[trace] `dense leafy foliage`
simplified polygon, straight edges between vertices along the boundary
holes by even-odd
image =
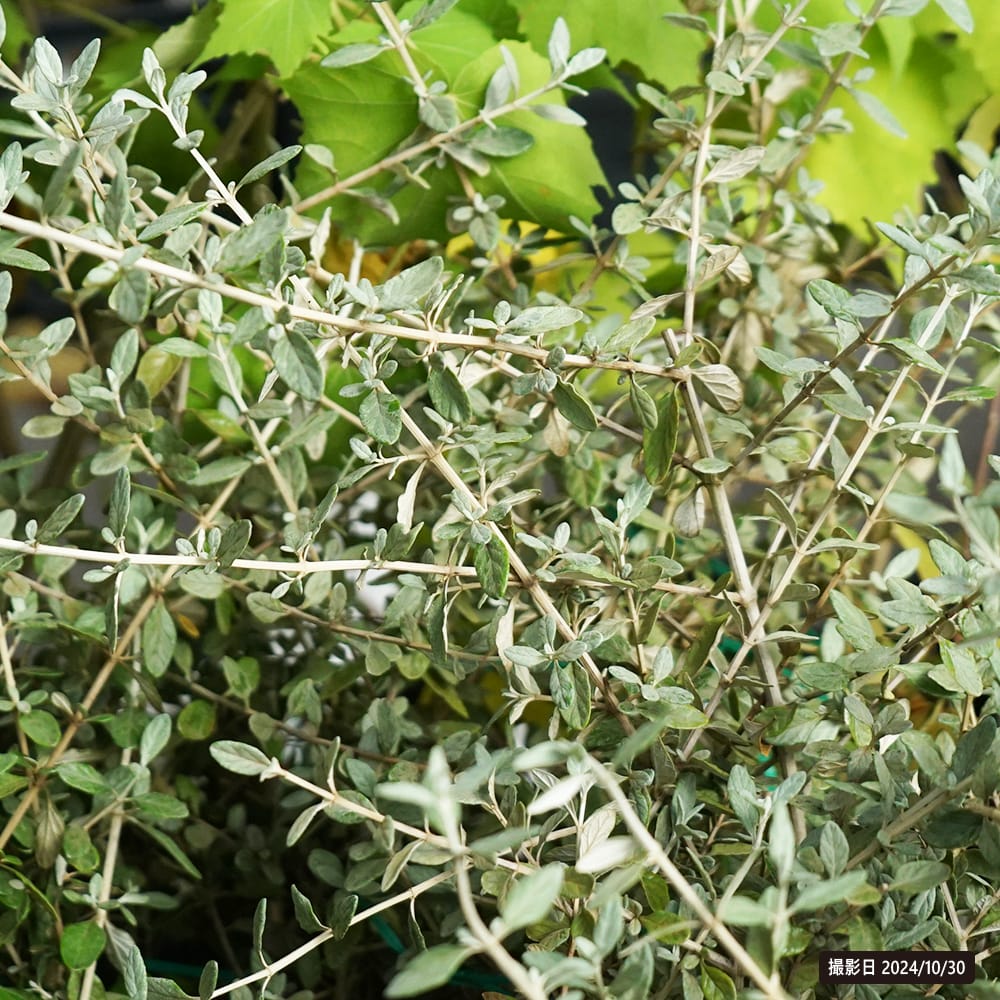
[[[747,1],[556,5],[550,0],[354,4],[309,0],[217,0],[163,34],[139,29],[66,59],[11,18],[0,76],[11,97],[0,164],[1,389],[28,385],[37,407],[0,463],[0,725],[2,998],[185,997],[507,996],[585,998],[815,996],[821,949],[972,949],[981,965],[976,985],[940,987],[939,996],[997,996],[1000,741],[996,732],[1000,471],[990,436],[964,453],[957,429],[996,398],[1000,159],[967,140],[952,205],[916,207],[931,159],[886,156],[900,121],[944,144],[996,73],[966,0],[879,0],[867,12],[821,0],[779,8]],[[586,88],[610,89],[635,116],[634,177],[611,192],[586,125]],[[926,43],[958,31],[933,64],[950,107],[937,126],[925,112]],[[42,291],[54,312],[37,323],[23,305]]]

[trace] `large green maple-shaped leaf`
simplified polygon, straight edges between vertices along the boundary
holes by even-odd
[[[573,51],[596,45],[605,49],[612,64],[629,63],[649,79],[671,88],[691,84],[699,78],[698,61],[707,44],[705,36],[664,20],[664,14],[687,12],[682,0],[628,0],[619,4],[602,0],[578,0],[559,9],[549,0],[509,0],[520,13],[520,26],[527,39],[539,53],[545,53],[556,15],[564,17],[569,28]]]
[[[997,55],[1000,50],[1000,20],[997,16],[997,8],[994,0],[970,0],[969,5],[975,20],[974,30],[969,35],[959,34],[957,40],[960,47],[967,52],[973,64],[981,75],[987,89],[993,94],[1000,92],[1000,60]],[[955,30],[946,28],[942,30]],[[945,20],[942,13],[941,19]]]
[[[370,62],[330,70],[313,63],[303,65],[284,82],[284,88],[294,103],[303,121],[303,142],[325,146],[332,151],[339,179],[346,179],[386,157],[419,127],[416,98],[397,53],[389,50]],[[413,238],[447,238],[444,216],[447,198],[460,192],[460,186],[453,170],[431,170],[424,178],[430,185],[429,191],[412,184],[391,198],[401,221],[399,227],[347,195],[334,200],[332,212],[340,225],[368,244],[401,242]],[[467,61],[495,44],[491,31],[480,20],[454,8],[446,16],[413,36],[412,53],[420,71],[448,82]],[[335,46],[375,41],[380,28],[368,20],[355,20],[332,39]],[[311,162],[303,162],[295,181],[301,195],[308,195],[328,185],[330,176]],[[366,182],[363,186],[384,193],[392,178],[384,174]]]
[[[329,0],[223,0],[223,8],[215,28],[202,54],[203,60],[240,53],[267,53],[281,74],[289,74],[305,59],[320,38],[331,29],[331,9]]]
[[[819,198],[837,221],[859,229],[865,219],[889,218],[902,206],[919,209],[921,192],[935,181],[933,160],[936,149],[953,149],[957,131],[979,103],[1000,89],[1000,20],[997,16],[997,0],[966,0],[976,25],[972,33],[961,30],[935,2],[915,17],[882,17],[864,43],[869,60],[855,59],[851,72],[866,64],[875,69],[875,77],[858,88],[882,101],[906,132],[906,139],[892,134],[867,114],[847,91],[839,91],[831,105],[842,109],[854,129],[851,134],[818,138],[804,163],[810,174],[825,184]],[[670,87],[694,84],[702,76],[698,63],[704,51],[704,36],[663,19],[664,14],[685,12],[680,0],[631,0],[626,4],[609,4],[604,0],[580,0],[561,11],[568,24],[574,48],[597,44],[607,49],[612,64],[631,64],[648,78]],[[544,54],[554,15],[550,0],[508,0],[519,12],[521,29],[534,48]],[[843,0],[811,0],[805,14],[812,28],[854,20]],[[762,5],[757,20],[764,30],[775,30],[780,16],[779,5]],[[825,81],[818,81],[807,100],[797,105],[803,114],[819,95]],[[775,53],[770,62],[790,69],[795,63]],[[809,46],[808,36],[793,33],[789,40]]]
[[[849,73],[867,65],[875,71],[873,78],[857,88],[881,101],[905,132],[905,137],[895,135],[871,118],[846,91],[838,91],[831,106],[842,109],[852,128],[851,133],[819,137],[804,163],[810,175],[824,183],[818,199],[838,222],[860,230],[866,220],[888,220],[901,208],[922,210],[922,192],[935,181],[934,154],[937,149],[954,149],[956,134],[975,106],[990,93],[980,67],[989,65],[1000,82],[995,53],[1000,40],[1000,28],[995,15],[995,0],[969,0],[977,26],[972,34],[961,33],[936,5],[929,5],[918,17],[883,17],[863,43],[868,59],[855,58]],[[811,26],[818,27],[851,20],[842,0],[812,0],[806,13]],[[767,30],[776,27],[776,14],[763,10],[760,25]],[[825,81],[820,81],[809,99],[814,101]],[[792,65],[774,57],[776,65]],[[807,111],[809,101],[800,110]]]
[[[462,12],[474,15],[489,26],[497,40],[516,37],[518,33],[518,13],[513,4],[507,0],[460,0]],[[401,16],[411,16],[409,4],[401,12]],[[423,0],[419,0],[413,7],[422,6]]]
[[[388,52],[367,63],[332,70],[306,63],[284,83],[304,122],[303,142],[324,145],[331,149],[341,180],[383,159],[418,128],[417,101],[394,52]],[[550,228],[567,228],[569,214],[588,219],[600,208],[591,188],[605,183],[585,130],[542,119],[526,110],[502,119],[533,134],[533,148],[511,159],[493,159],[489,177],[470,179],[482,194],[502,193],[507,200],[502,215],[535,221]],[[502,62],[501,52],[488,27],[474,17],[453,9],[447,16],[413,36],[413,54],[419,68],[448,83],[464,118],[477,113],[490,77]],[[342,196],[334,202],[334,218],[368,244],[397,243],[414,237],[448,239],[445,217],[449,198],[462,192],[454,167],[447,161],[442,169],[434,165],[422,174],[427,189],[410,184],[397,191],[389,189],[394,178],[384,175],[365,183],[390,197],[401,221],[397,225],[355,200]],[[523,93],[547,82],[550,72],[547,62],[525,43],[506,42],[519,68]],[[307,195],[329,184],[329,177],[313,164],[304,163],[295,180],[300,194]],[[546,103],[562,103],[559,93],[546,94]],[[347,40],[346,32],[334,39],[335,45]]]
[[[905,69],[894,74],[887,51],[877,38],[868,46],[876,74],[862,89],[875,96],[888,108],[906,132],[905,138],[891,133],[867,115],[848,94],[841,95],[834,104],[843,108],[852,125],[852,134],[821,138],[806,160],[807,169],[825,185],[818,199],[829,208],[835,220],[857,228],[865,218],[875,221],[889,219],[903,207],[920,210],[923,190],[935,181],[934,151],[953,148],[958,126],[982,95],[978,75],[959,52],[936,45],[924,36],[916,36]]]
[[[522,110],[505,117],[502,121],[531,133],[535,141],[531,149],[515,157],[493,160],[490,174],[480,182],[484,193],[500,193],[508,200],[503,214],[516,218],[531,220],[549,228],[565,230],[569,215],[588,220],[600,209],[592,189],[607,185],[585,129],[539,118],[532,111]],[[497,46],[466,66],[455,80],[454,93],[463,107],[472,110],[478,107],[490,77],[500,63],[500,52]],[[549,63],[526,44],[509,41],[506,45],[518,65],[523,93],[543,85],[550,75]],[[558,95],[548,94],[541,100],[547,103],[563,103]]]
[[[418,66],[423,71],[433,69],[433,78],[445,79],[450,85],[466,64],[494,45],[497,40],[489,24],[476,15],[466,10],[466,4],[460,0],[459,4],[444,16],[411,36],[411,40]],[[400,11],[399,17],[412,17],[423,5],[423,1],[406,4]]]
[[[387,53],[370,62],[337,70],[326,69],[315,63],[304,64],[284,82],[283,88],[293,102],[303,122],[302,144],[315,143],[328,147],[334,154],[336,168],[341,178],[349,177],[383,158],[417,127],[418,122],[416,101],[412,89],[401,75],[392,53]],[[300,194],[311,193],[326,183],[326,175],[306,162],[296,177]]]

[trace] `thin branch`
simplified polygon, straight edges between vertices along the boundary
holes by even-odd
[[[390,170],[427,153],[435,152],[476,126],[490,123],[499,118],[518,110],[528,107],[532,102],[558,88],[560,80],[550,80],[546,84],[491,111],[481,111],[471,118],[463,120],[447,132],[437,133],[427,139],[406,147],[340,181],[300,201],[293,206],[293,211],[301,214],[353,188],[385,171]]]
[[[711,718],[719,706],[729,685],[738,673],[751,650],[766,642],[765,627],[771,614],[781,601],[785,591],[795,578],[800,566],[810,552],[823,526],[841,501],[841,495],[876,437],[884,431],[886,420],[900,390],[908,378],[913,365],[905,364],[897,373],[877,412],[868,423],[861,440],[856,446],[834,483],[827,500],[816,515],[812,525],[794,545],[792,553],[780,578],[772,584],[765,602],[752,619],[750,628],[721,681],[703,711]],[[928,341],[943,321],[948,308],[959,292],[949,287],[923,332],[921,342]],[[693,732],[682,752],[682,758],[688,759],[704,734],[704,728]]]
[[[811,148],[811,139],[817,132],[827,108],[841,85],[848,67],[855,57],[854,52],[847,52],[839,60],[829,75],[823,92],[811,110],[809,120],[800,133],[803,139],[800,149],[779,176],[772,188],[771,200],[758,219],[756,229],[751,242],[760,242],[766,236],[777,205],[776,195],[785,188],[796,174]],[[859,48],[875,24],[888,0],[875,0],[869,12],[860,22],[860,34],[855,43]]]
[[[876,837],[872,837],[868,844],[847,862],[844,870],[850,870],[864,864],[895,838],[919,825],[932,814],[950,801],[965,794],[975,781],[975,774],[968,776],[951,787],[934,789],[903,812],[894,820],[882,828]]]
[[[701,201],[710,145],[715,93],[709,90],[706,100],[706,120],[701,129],[698,150],[692,176],[690,228],[688,234],[688,255],[684,294],[684,324],[683,343],[671,331],[667,332],[668,343],[675,355],[693,338],[694,316],[701,231]],[[722,482],[711,482],[707,487],[723,538],[726,553],[736,581],[740,599],[753,621],[761,614],[743,546],[725,487]],[[682,398],[692,428],[699,455],[703,459],[715,458],[715,453],[702,411],[702,404],[689,377],[681,383]],[[785,701],[771,650],[761,648],[759,660],[771,705],[781,705]],[[719,5],[716,45],[721,44],[725,26],[726,6],[724,2]],[[785,754],[784,761],[788,774],[795,770],[794,758]]]
[[[272,757],[272,763],[261,776],[261,780],[278,778],[303,789],[327,803],[329,807],[353,814],[374,823],[383,824],[391,821],[393,830],[426,844],[445,850],[452,850],[455,844],[445,835],[435,834],[400,821],[348,799],[337,792],[335,788],[325,788],[307,780],[282,766]],[[511,851],[507,848],[495,860],[496,865],[514,873],[529,874],[535,870],[532,865],[510,860],[502,855]],[[527,838],[522,846],[528,848],[542,842],[540,837]],[[468,860],[466,848],[462,847],[457,853]],[[564,831],[564,835],[573,831]]]
[[[305,944],[274,961],[267,964],[260,970],[217,989],[211,995],[211,1000],[227,995],[242,987],[271,979],[276,973],[294,964],[300,959],[329,941],[337,939],[340,935],[328,928],[315,936]],[[348,926],[353,927],[378,914],[401,904],[411,902],[430,889],[451,879],[454,874],[451,870],[431,877],[416,885],[357,913],[350,920]]]
[[[418,98],[423,99],[428,96],[428,89],[425,81],[415,64],[409,48],[407,39],[403,32],[399,21],[391,6],[385,3],[374,3],[372,7],[385,28],[389,38],[402,61]]]
[[[569,642],[578,639],[577,632],[569,623],[557,607],[549,594],[535,578],[496,522],[492,521],[487,525],[493,536],[500,541],[507,553],[511,570],[531,594],[533,600],[541,612],[552,619],[559,633]],[[418,442],[428,459],[451,487],[461,493],[475,506],[481,506],[481,502],[407,412],[400,411],[404,427]],[[617,719],[626,733],[634,732],[634,727],[630,719],[622,713],[617,699],[604,676],[589,652],[579,657],[595,685],[602,695],[609,710]]]
[[[95,918],[97,926],[104,928],[108,922],[108,909],[103,904],[107,904],[111,899],[117,865],[121,834],[124,818],[124,813],[121,807],[121,801],[117,800],[109,827],[107,843],[101,875],[101,887],[98,896],[98,906]],[[80,1000],[90,1000],[96,975],[97,961],[95,960],[85,969],[80,990]],[[121,755],[121,766],[127,767],[132,757],[132,748],[125,748]]]
[[[443,346],[517,355],[545,365],[551,353],[546,349],[480,336],[433,329],[416,329],[398,324],[356,319],[290,303],[282,306],[291,317],[334,330],[339,334],[350,333],[384,334],[398,339]],[[128,265],[185,287],[214,291],[233,300],[271,310],[277,306],[274,298],[144,257]],[[6,212],[0,212],[0,227],[43,240],[56,239],[68,247],[101,259],[119,263],[125,251]],[[609,360],[568,353],[562,363],[562,368],[601,369],[678,380],[682,377],[673,368],[622,360]]]
[[[472,577],[477,573],[473,567],[438,565],[396,560],[344,559],[305,561],[283,561],[247,559],[234,559],[227,568],[275,572],[295,576],[303,576],[319,572],[383,571],[445,576]],[[127,562],[131,565],[180,568],[185,567],[204,568],[213,564],[212,560],[197,556],[101,551],[0,538],[0,550],[20,552],[26,555],[49,555],[112,566]]]
[[[79,729],[87,720],[87,716],[117,667],[126,660],[133,640],[140,632],[143,624],[155,606],[158,592],[154,590],[145,599],[129,623],[115,648],[101,667],[82,700],[75,714],[63,731],[59,741],[46,758],[39,763],[34,779],[21,798],[0,834],[0,852],[4,849],[17,828],[34,804],[46,779],[44,775],[58,764],[74,740]],[[160,582],[163,587],[176,570],[168,568]]]
[[[527,969],[513,958],[500,941],[484,923],[476,908],[468,872],[468,866],[456,858],[455,866],[456,887],[459,905],[469,930],[492,961],[527,1000],[547,1000],[547,993],[542,987],[535,972]]]

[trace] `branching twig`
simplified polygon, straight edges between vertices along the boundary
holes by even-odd
[[[616,779],[605,767],[591,758],[587,758],[588,769],[613,801],[626,827],[645,852],[650,863],[659,869],[683,903],[691,909],[703,925],[710,930],[741,969],[767,997],[773,1000],[787,1000],[787,994],[765,973],[724,924],[708,908],[695,890],[667,855],[660,844],[641,821],[631,804],[622,792]]]
[[[543,364],[548,360],[549,351],[526,344],[495,340],[489,337],[427,329],[416,329],[399,324],[356,319],[293,304],[283,306],[293,318],[313,323],[338,335],[354,333],[385,334],[400,340],[516,355]],[[275,308],[274,298],[228,283],[215,281],[189,271],[144,257],[130,263],[133,267],[181,286],[212,291],[234,300],[268,309]],[[100,259],[119,262],[125,251],[5,212],[0,212],[0,227],[40,239],[57,239],[67,246]],[[622,360],[609,360],[568,353],[561,363],[563,368],[597,369],[647,375],[676,380],[682,376],[669,367]]]
[[[250,559],[234,559],[229,568],[274,572],[296,576],[301,576],[321,572],[360,572],[374,570],[445,576],[472,577],[476,572],[473,567],[439,565],[404,561],[361,559],[321,560],[300,562]],[[180,568],[185,567],[206,567],[212,564],[211,560],[195,556],[148,553],[106,552],[0,538],[0,551],[20,552],[26,555],[36,554],[62,557],[84,562],[118,565],[127,561],[130,565]]]
[[[227,995],[242,987],[269,980],[278,972],[293,965],[306,955],[339,936],[337,932],[328,928],[318,934],[305,944],[268,964],[263,969],[216,989],[211,995],[211,1000]],[[451,871],[445,871],[357,913],[351,919],[348,926],[353,927],[380,913],[416,899],[425,892],[451,879],[455,873]]]

